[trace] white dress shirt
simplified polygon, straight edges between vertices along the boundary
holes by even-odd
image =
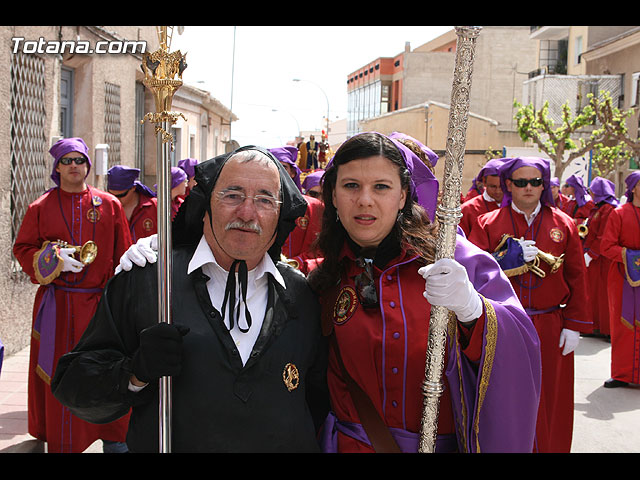
[[[276,281],[285,287],[285,282],[269,255],[265,253],[264,257],[256,267],[248,272],[247,293],[246,301],[252,320],[252,324],[248,332],[244,333],[239,330],[238,324],[245,329],[247,325],[244,308],[240,308],[240,316],[230,333],[239,351],[243,364],[247,361],[261,329],[266,309],[268,297],[268,273],[272,274]],[[222,312],[223,303],[228,274],[217,262],[210,248],[203,235],[188,266],[188,274],[200,267],[209,278],[207,282],[207,287],[213,307],[225,317],[224,321],[228,330],[229,328],[228,311],[229,305],[227,305],[227,312]],[[241,296],[236,272],[236,301],[240,302]]]
[[[269,255],[265,253],[264,257],[256,267],[248,272],[247,299],[247,306],[250,312],[252,320],[252,325],[248,332],[244,333],[239,330],[238,323],[246,329],[246,321],[244,308],[240,309],[240,317],[230,333],[238,349],[241,358],[244,365],[248,359],[261,329],[266,309],[268,297],[268,273],[272,274],[277,282],[286,288],[284,280]],[[221,315],[228,274],[217,262],[210,248],[203,235],[188,265],[187,273],[189,274],[201,266],[203,272],[208,276],[207,287],[212,305]],[[236,302],[240,301],[241,295],[236,272]],[[129,382],[129,390],[137,392],[141,390],[146,386],[136,386]],[[229,320],[225,318],[225,325],[229,330]]]
[[[488,194],[486,189],[485,188],[482,195],[484,199],[485,200],[489,202],[497,202],[496,199],[493,198]]]
[[[529,226],[531,226],[537,215],[540,212],[541,208],[541,204],[538,200],[538,203],[536,207],[529,217],[525,212],[521,211],[512,201],[511,204],[512,208],[518,213],[519,213],[523,214]]]

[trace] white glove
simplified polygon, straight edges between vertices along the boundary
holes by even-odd
[[[115,275],[124,270],[127,271],[131,270],[134,264],[143,267],[148,263],[155,263],[157,260],[157,234],[153,234],[153,235],[139,239],[135,244],[131,245],[127,251],[123,254],[118,265],[115,270]]]
[[[564,347],[561,355],[567,355],[575,350],[579,342],[579,332],[567,329],[562,329],[560,336],[559,347]]]
[[[519,239],[518,241],[522,249],[524,261],[528,263],[529,262],[533,261],[538,253],[539,249],[535,245],[535,240],[527,240]]]
[[[456,313],[458,320],[463,323],[475,320],[482,315],[483,307],[482,301],[469,279],[465,268],[459,263],[452,259],[441,259],[430,265],[421,268],[417,271],[425,280],[425,288],[424,297],[433,305],[443,306]]]
[[[60,248],[59,253],[63,261],[63,265],[62,272],[72,272],[76,273],[80,272],[84,268],[84,264],[78,260],[74,258],[75,250],[74,248]]]
[[[585,266],[586,264],[587,268],[592,260],[592,259],[588,253],[584,253]]]

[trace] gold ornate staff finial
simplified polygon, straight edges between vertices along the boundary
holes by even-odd
[[[170,43],[173,32],[173,27],[162,26],[157,28],[160,47],[157,51],[144,53],[141,67],[145,77],[143,84],[153,92],[157,112],[146,114],[141,122],[148,120],[156,125],[156,134],[161,133],[164,143],[170,142],[173,149],[173,136],[158,124],[164,122],[175,123],[179,116],[186,120],[182,113],[172,111],[172,102],[174,94],[182,85],[182,74],[187,67],[186,56],[179,51],[169,52]]]

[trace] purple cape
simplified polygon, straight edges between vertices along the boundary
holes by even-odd
[[[296,173],[294,179],[293,177],[294,182],[300,191],[302,192],[302,186],[300,182],[301,171],[296,162],[298,153],[298,148],[291,146],[287,145],[282,147],[267,149],[281,162],[290,165],[295,169]]]
[[[500,166],[504,163],[505,158],[500,158],[498,159],[493,159],[488,161],[481,169],[476,177],[476,181],[481,181],[486,176],[499,176],[499,170]]]
[[[633,195],[632,191],[640,178],[640,171],[634,171],[626,177],[625,181],[627,188],[625,194],[627,202],[631,203],[633,200]]]
[[[178,167],[185,171],[188,178],[193,178],[195,175],[195,167],[198,163],[198,159],[189,158],[178,161]]]
[[[586,188],[583,181],[582,177],[578,176],[574,174],[567,178],[565,183],[574,188],[575,197],[578,208],[583,206],[589,201],[590,197]]]
[[[521,305],[508,279],[491,255],[479,249],[469,241],[458,236],[455,259],[464,266],[477,292],[483,297],[486,317],[484,329],[483,354],[479,364],[475,365],[462,354],[457,336],[449,336],[449,361],[446,375],[449,381],[455,406],[454,413],[458,427],[465,435],[461,451],[472,452],[532,452],[541,386],[541,364],[539,338],[533,324]]]
[[[305,193],[314,187],[320,185],[323,176],[325,172],[324,170],[316,170],[306,176],[302,184],[302,191]]]
[[[411,186],[410,193],[412,200],[420,204],[425,210],[431,222],[434,221],[436,212],[439,186],[439,183],[433,173],[421,159],[405,145],[392,138],[388,137],[399,150],[411,175]]]
[[[608,203],[614,206],[618,206],[619,203],[615,195],[615,185],[609,180],[599,177],[595,177],[592,181],[590,187],[589,187],[594,203],[598,204],[602,202]]]

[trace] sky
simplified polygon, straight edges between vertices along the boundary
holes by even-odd
[[[379,57],[392,57],[404,51],[406,41],[413,49],[453,29],[452,26],[341,26],[184,26],[181,36],[175,28],[171,40],[170,51],[180,50],[186,57],[188,66],[182,76],[184,83],[209,91],[213,97],[232,110],[239,120],[232,123],[231,137],[241,145],[254,144],[269,148],[281,146],[294,139],[299,130],[319,130],[325,127],[327,111],[331,122],[347,117],[347,78],[349,74]]]

